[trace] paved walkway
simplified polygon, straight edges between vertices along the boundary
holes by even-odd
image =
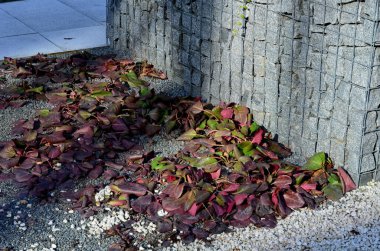
[[[0,61],[4,56],[15,57],[21,57],[34,55],[38,53],[51,53],[106,46],[106,40],[105,26],[106,20],[106,0],[24,0],[22,1],[16,1],[0,3]]]

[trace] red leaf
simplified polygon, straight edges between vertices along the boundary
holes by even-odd
[[[283,196],[286,204],[289,208],[294,209],[300,208],[304,206],[305,204],[305,202],[302,196],[298,193],[294,192],[290,190],[286,191]]]
[[[234,196],[234,198],[236,205],[241,205],[248,196],[247,194],[238,194]]]
[[[255,133],[255,134],[252,139],[251,143],[254,144],[260,145],[263,139],[265,131],[261,128]]]
[[[214,180],[219,178],[221,173],[221,168],[216,171],[212,173],[210,173],[212,178],[213,180],[214,178]]]
[[[193,204],[190,208],[188,212],[190,215],[195,216],[197,212],[201,206],[202,205],[196,205],[198,204],[194,203]]]
[[[227,109],[223,109],[221,112],[222,117],[225,119],[230,119],[234,116],[233,115],[234,112],[232,108],[225,108]]]
[[[223,190],[223,191],[228,192],[235,192],[240,186],[240,184],[232,183],[233,184],[229,184],[228,187]]]
[[[357,188],[356,184],[354,182],[348,174],[342,167],[338,167],[338,176],[339,174],[341,181],[342,179],[343,187],[343,191],[344,193],[349,192]]]
[[[313,190],[316,190],[317,186],[317,184],[315,183],[304,183],[300,185],[301,188],[309,192],[309,191]]]

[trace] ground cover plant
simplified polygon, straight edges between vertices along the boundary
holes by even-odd
[[[271,133],[256,123],[248,108],[237,104],[225,104],[213,105],[191,97],[171,98],[156,92],[142,77],[146,76],[164,79],[166,75],[144,62],[134,62],[130,60],[118,60],[111,56],[98,56],[82,53],[63,59],[46,57],[41,55],[19,60],[5,58],[1,66],[0,81],[7,81],[7,74],[20,80],[15,89],[0,97],[0,109],[23,106],[30,99],[41,99],[53,104],[55,108],[40,110],[33,119],[18,121],[13,131],[17,137],[10,141],[0,143],[0,180],[13,179],[19,186],[24,195],[35,196],[45,200],[51,200],[51,191],[72,187],[75,180],[86,178],[92,179],[103,178],[105,182],[97,185],[89,186],[77,192],[71,191],[61,194],[73,202],[72,206],[85,216],[91,216],[105,206],[121,208],[133,215],[143,216],[154,224],[161,237],[173,241],[179,236],[182,240],[206,239],[209,235],[225,231],[228,226],[245,227],[251,224],[260,227],[275,227],[278,219],[286,217],[294,210],[304,207],[314,208],[326,199],[337,200],[356,186],[346,172],[340,167],[335,169],[331,158],[324,153],[316,153],[302,167],[285,161],[292,151],[276,141]],[[138,143],[138,135],[152,136],[161,133],[169,134],[174,130],[182,132],[177,140],[186,141],[185,148],[170,156],[162,156],[150,151],[145,151]],[[136,219],[132,217],[109,230],[109,234],[121,235],[122,243],[109,247],[114,250],[134,247],[136,235],[131,235]],[[119,157],[127,152],[125,160]]]

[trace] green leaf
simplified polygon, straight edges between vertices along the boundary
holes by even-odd
[[[140,95],[143,96],[149,95],[151,92],[149,88],[147,87],[142,87],[140,90]]]
[[[107,91],[99,90],[100,91],[96,91],[92,92],[90,96],[94,98],[102,98],[108,96],[112,96],[112,93]]]
[[[146,84],[146,82],[138,78],[138,77],[134,71],[130,71],[126,74],[122,74],[120,78],[121,81],[126,82],[132,87],[138,87],[145,86]]]
[[[242,151],[245,156],[251,156],[253,152],[252,151],[254,148],[253,144],[251,142],[247,141],[243,142],[239,144],[238,143],[238,148]]]
[[[340,180],[339,176],[338,176],[335,174],[330,174],[328,178],[329,183],[332,184],[339,184],[340,186]]]
[[[42,117],[46,117],[50,114],[50,110],[48,109],[43,109],[39,110],[39,115]]]
[[[40,94],[44,93],[43,92],[43,86],[38,87],[25,90],[27,91],[25,92],[32,92]]]
[[[169,133],[173,130],[176,125],[176,121],[174,120],[169,120],[171,121],[167,121],[165,125],[165,129],[166,133]]]
[[[241,139],[245,139],[245,135],[244,137],[243,133],[237,131],[237,130],[233,130],[235,131],[232,131],[232,135]]]
[[[192,140],[194,138],[198,136],[201,136],[199,135],[198,135],[196,131],[193,129],[191,129],[187,131],[177,138],[177,140],[186,141]]]
[[[257,131],[260,127],[256,122],[253,122],[249,128],[249,131],[251,134]]]
[[[297,185],[300,185],[302,182],[305,176],[305,174],[301,173],[298,177],[297,175],[296,182],[295,184]]]
[[[153,159],[152,158],[151,165],[152,169],[155,170],[163,171],[165,170],[174,169],[174,167],[175,167],[173,163],[169,161],[165,161],[163,157],[159,156],[158,156]]]
[[[216,130],[218,126],[218,122],[214,120],[210,119],[208,121],[207,119],[207,124],[210,128],[211,129]]]
[[[241,127],[240,131],[242,135],[247,136],[248,136],[249,132],[249,129],[247,125],[245,125]]]
[[[205,172],[211,173],[214,172],[220,168],[220,166],[215,158],[210,157],[206,157],[200,159],[195,162],[193,162],[193,166],[198,168],[202,168]]]
[[[303,169],[306,170],[311,170],[313,171],[318,170],[324,168],[326,160],[326,155],[324,152],[321,152],[317,153],[308,159],[307,163],[303,166]]]
[[[198,127],[200,129],[205,129],[207,122],[206,118],[205,120],[202,121]]]
[[[217,106],[212,109],[212,113],[214,116],[215,117],[220,120],[223,118],[221,114],[221,113],[223,109],[219,106]]]
[[[202,167],[209,165],[218,163],[218,162],[215,158],[209,157],[205,157],[207,158],[203,158],[196,162],[194,166],[197,167],[201,168]]]

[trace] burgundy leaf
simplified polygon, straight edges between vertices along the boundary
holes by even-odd
[[[199,228],[200,227],[196,227],[192,229],[192,233],[194,234],[197,239],[207,239],[207,238],[209,235],[209,233],[203,229]]]
[[[94,168],[89,172],[88,177],[92,178],[90,179],[95,179],[101,176],[103,172],[103,167],[99,165],[98,166],[94,166],[96,167]]]
[[[76,138],[80,138],[78,137],[83,136],[85,138],[92,138],[94,134],[94,132],[93,128],[89,125],[86,125],[81,128],[77,130],[73,133],[73,136]]]
[[[230,184],[229,184],[227,188],[226,188],[222,191],[229,192],[235,192],[240,186],[240,184],[232,183]]]
[[[233,215],[233,218],[237,220],[242,221],[248,220],[251,216],[253,212],[253,208],[250,206],[246,206],[242,208],[239,208],[237,212]]]
[[[277,219],[276,218],[273,214],[270,214],[263,217],[265,218],[261,220],[261,224],[266,227],[271,228],[272,228],[276,227],[277,223]]]
[[[29,158],[25,159],[20,165],[19,168],[27,170],[32,168],[36,163],[36,160],[31,158]]]
[[[19,157],[14,157],[16,158],[6,159],[0,158],[0,167],[4,169],[8,169],[13,167],[17,165],[18,164],[20,159]]]
[[[303,207],[305,204],[305,202],[302,196],[298,193],[294,192],[290,190],[287,190],[283,195],[284,198],[287,206],[292,209],[295,209]]]
[[[112,129],[117,132],[123,132],[128,133],[129,129],[128,128],[124,122],[121,118],[119,118],[115,119],[112,123]]]
[[[15,169],[14,172],[15,176],[15,180],[20,183],[25,182],[31,179],[34,176],[31,173],[25,170],[21,169]]]
[[[157,223],[157,231],[161,233],[167,233],[172,231],[173,229],[173,225],[171,221],[167,220],[162,220]]]
[[[159,125],[147,124],[145,128],[145,131],[146,135],[150,137],[156,134],[161,131],[161,126]]]
[[[110,180],[118,176],[118,173],[116,171],[109,169],[105,171],[104,170],[102,177],[106,180]]]
[[[246,220],[245,221],[235,220],[231,220],[230,223],[233,227],[239,228],[243,228],[247,227],[250,223],[250,221]]]
[[[273,183],[273,185],[279,188],[289,188],[289,187],[292,183],[292,178],[286,175],[281,175],[276,178],[276,179]]]
[[[152,202],[153,196],[151,195],[144,195],[146,196],[142,196],[131,202],[131,206],[133,210],[139,213],[145,213],[148,207]]]
[[[66,138],[64,136],[62,131],[57,131],[59,132],[53,132],[52,134],[42,137],[41,142],[43,144],[49,143],[50,144],[54,144],[61,143],[66,141]]]
[[[121,184],[117,186],[113,186],[116,192],[131,194],[138,196],[142,196],[146,194],[147,192],[147,188],[144,186],[140,184],[129,182],[130,183],[122,184]]]
[[[61,154],[60,148],[58,147],[53,147],[49,152],[48,156],[50,159],[54,159],[60,156]]]

